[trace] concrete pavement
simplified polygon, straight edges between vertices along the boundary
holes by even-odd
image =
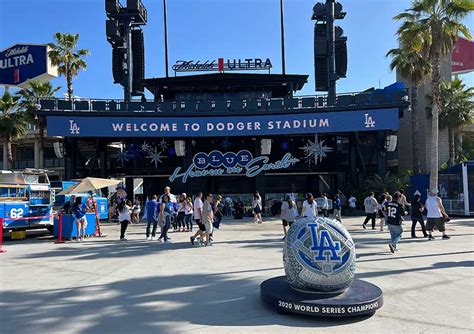
[[[0,255],[0,333],[7,333],[243,333],[313,333],[318,330],[331,333],[472,333],[474,329],[474,237],[474,220],[454,220],[449,223],[448,233],[452,236],[451,240],[410,239],[406,231],[397,254],[390,254],[387,246],[389,233],[361,229],[362,217],[344,219],[344,221],[356,243],[358,263],[357,277],[378,285],[384,292],[385,305],[373,317],[339,320],[280,315],[261,304],[258,285],[267,278],[284,274],[282,262],[282,234],[280,221],[273,219],[259,225],[247,221],[226,221],[215,234],[215,241],[213,247],[192,247],[189,242],[190,233],[171,233],[174,244],[164,245],[144,240],[144,225],[130,225],[127,234],[128,242],[118,242],[119,225],[104,226],[107,237],[89,239],[82,243],[54,244],[49,236],[31,237],[23,241],[6,241],[4,247],[8,252]]]

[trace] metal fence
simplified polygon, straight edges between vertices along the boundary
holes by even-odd
[[[445,209],[448,215],[464,215],[464,202],[463,200],[449,199],[442,199],[442,202]]]

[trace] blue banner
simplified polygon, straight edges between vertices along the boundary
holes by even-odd
[[[0,85],[19,85],[27,81],[38,77],[48,72],[47,55],[47,45],[31,45],[17,44],[7,49],[0,52]]]
[[[392,108],[390,109],[382,109],[318,113],[305,113],[241,116],[221,116],[165,117],[161,116],[149,117],[122,117],[118,112],[116,116],[103,117],[93,116],[47,116],[47,130],[49,135],[54,136],[79,137],[170,137],[204,137],[227,136],[247,136],[343,132],[389,130],[394,130],[399,128],[398,109]]]

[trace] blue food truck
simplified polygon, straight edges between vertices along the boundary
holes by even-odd
[[[51,188],[48,176],[45,170],[29,169],[22,171],[0,171],[0,217],[2,220],[2,228],[5,230],[22,230],[40,228],[46,228],[51,231],[53,230],[53,207],[55,192]]]

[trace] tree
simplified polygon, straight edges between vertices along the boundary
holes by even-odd
[[[413,170],[417,175],[421,170],[420,165],[419,142],[419,126],[418,93],[420,84],[427,78],[431,71],[430,63],[418,52],[405,48],[399,48],[395,49],[391,49],[386,56],[390,56],[392,59],[390,66],[391,70],[396,68],[402,77],[409,80],[411,85],[411,104],[412,142]]]
[[[426,55],[431,64],[432,72],[432,94],[433,98],[432,109],[431,146],[430,181],[430,189],[438,188],[438,149],[440,93],[440,68],[441,58],[448,55],[451,52],[456,41],[460,35],[464,35],[467,39],[471,38],[469,30],[461,21],[471,12],[474,10],[474,0],[414,0],[411,7],[404,12],[394,17],[394,19],[403,21],[397,33],[401,44],[412,50]]]
[[[38,108],[37,109],[38,100],[44,98],[54,98],[54,95],[61,87],[54,88],[50,82],[41,82],[33,80],[29,82],[29,88],[25,88],[16,93],[21,98],[19,102],[19,107],[25,111],[28,122],[36,125],[38,129],[38,138],[40,146],[39,152],[40,160],[40,168],[43,168],[44,134],[45,124],[43,118],[39,118],[37,114]]]
[[[448,165],[454,165],[457,161],[457,153],[455,143],[456,136],[461,128],[472,123],[474,115],[474,87],[467,88],[465,84],[459,79],[455,79],[451,81],[442,81],[440,88],[440,104],[439,125],[441,129],[448,129],[449,143],[449,158]]]
[[[7,158],[10,166],[4,166],[5,170],[12,166],[11,165],[13,161],[12,147],[11,146],[12,140],[26,135],[28,130],[28,124],[26,114],[19,109],[19,101],[20,97],[12,95],[7,91],[5,91],[0,99],[0,134],[5,141],[7,148]]]
[[[58,73],[65,76],[67,84],[67,92],[69,100],[71,100],[73,96],[73,90],[72,81],[73,77],[77,76],[79,70],[87,68],[87,65],[83,58],[90,53],[87,49],[81,49],[77,50],[77,43],[79,38],[79,34],[61,33],[57,32],[54,37],[57,42],[48,44],[51,49],[48,53],[48,55],[53,65],[58,66]]]

